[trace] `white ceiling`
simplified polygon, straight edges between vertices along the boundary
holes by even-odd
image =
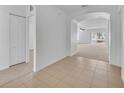
[[[74,19],[78,22],[79,22],[92,19],[110,19],[110,14],[103,12],[95,12],[91,13],[87,13],[79,16]]]
[[[69,14],[79,11],[80,11],[84,8],[86,7],[81,7],[81,5],[58,5],[56,6],[65,12]]]
[[[94,18],[92,19],[85,20],[81,22],[80,23],[81,27],[86,29],[93,28],[106,28],[108,24],[108,20],[103,18]]]
[[[104,10],[113,9],[113,7],[117,7],[117,5],[89,5],[85,7],[82,7],[82,5],[57,5],[55,6],[62,10],[66,13],[68,14],[72,14],[80,11],[85,11],[83,12],[87,11],[98,10]]]
[[[80,17],[82,18],[77,18],[81,20],[77,21],[81,24],[79,25],[82,25],[83,28],[91,28],[94,27],[92,28],[97,27],[99,28],[100,27],[105,27],[109,24],[107,24],[110,17],[110,15],[106,13],[102,12],[97,12],[99,13],[89,13],[82,16]]]
[[[79,23],[84,24],[85,24],[85,27],[90,27],[92,26],[93,28],[98,26],[101,27],[101,26],[103,27],[105,26],[107,21],[105,20],[109,20],[112,13],[113,15],[114,13],[117,14],[119,10],[118,9],[118,5],[89,5],[86,7],[82,7],[82,5],[57,5],[55,6],[63,11],[68,15],[69,15],[70,19],[71,19]]]

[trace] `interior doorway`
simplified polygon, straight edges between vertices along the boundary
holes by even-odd
[[[102,12],[96,12],[92,13],[89,13],[84,15],[85,18],[84,19],[82,15],[82,17],[83,20],[78,21],[82,18],[77,18],[72,20],[72,24],[73,24],[71,29],[71,33],[74,35],[71,35],[71,40],[73,40],[73,42],[71,42],[71,54],[74,55],[81,57],[85,57],[86,58],[98,60],[108,62],[109,64],[110,60],[110,40],[111,42],[110,37],[110,14]],[[75,39],[75,43],[74,41]]]

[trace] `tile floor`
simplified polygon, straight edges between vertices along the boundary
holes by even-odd
[[[120,68],[115,66],[109,65],[107,62],[90,59],[76,56],[72,56],[74,57],[67,57],[64,59],[56,63],[51,65],[46,68],[35,73],[31,72],[16,78],[16,79],[10,81],[6,83],[1,85],[0,87],[5,88],[123,88],[124,86],[123,82],[122,84]]]
[[[109,61],[109,57],[108,48],[106,44],[102,43],[94,43],[92,44],[78,44],[78,53],[76,55],[87,58],[92,59],[101,60],[107,62]]]

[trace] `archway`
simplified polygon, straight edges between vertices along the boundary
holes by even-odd
[[[101,33],[104,34],[103,32],[105,32],[105,35],[104,36],[107,37],[105,38],[105,41],[104,41],[106,44],[107,45],[108,51],[107,50],[109,57],[107,56],[108,57],[108,60],[110,62],[110,47],[111,45],[110,45],[111,43],[110,43],[110,37],[111,35],[110,35],[110,14],[106,12],[92,12],[92,13],[88,13],[83,15],[82,17],[79,18],[77,17],[71,21],[71,51],[70,54],[71,56],[77,54],[78,51],[78,43],[79,43],[79,32],[85,32],[85,36],[84,37],[86,37],[86,34],[87,32],[90,33],[89,35],[89,39],[91,39],[91,32],[97,32],[97,33],[100,33],[101,36]],[[83,41],[83,43],[91,43],[91,40],[88,40],[87,41],[85,40]],[[92,31],[86,31],[86,30],[92,30]],[[83,27],[80,26],[83,25]],[[102,41],[102,39],[100,41]],[[83,31],[80,31],[83,30]],[[103,32],[100,31],[103,31]],[[95,30],[93,31],[93,30]],[[105,30],[107,30],[105,31]],[[102,59],[102,57],[101,58]],[[88,34],[87,34],[88,35]],[[84,39],[84,38],[83,38]],[[86,39],[86,38],[85,38]],[[88,39],[88,38],[87,38]],[[93,57],[94,58],[94,57]],[[99,58],[98,58],[99,59]]]

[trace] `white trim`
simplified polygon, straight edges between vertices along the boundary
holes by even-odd
[[[27,27],[26,31],[27,29],[27,38],[26,42],[27,40],[26,46],[27,44],[26,50],[27,48],[26,58],[26,62],[29,62],[29,58],[30,60],[29,55],[29,19],[32,15],[33,16],[35,17],[35,22],[34,20],[35,24],[34,22],[35,26],[35,30],[36,30],[36,8],[34,4],[33,6],[34,8],[33,12],[30,12],[29,10],[30,6],[28,4],[26,7],[26,16],[27,22],[26,20],[27,24],[26,22],[27,26],[25,27]],[[33,67],[33,72],[34,72],[38,71],[36,69],[36,31],[35,31],[34,36],[34,40],[35,38],[34,43],[34,54]]]
[[[27,16],[26,18],[26,63],[30,62],[29,61],[29,24],[28,20],[29,20]]]
[[[9,64],[8,66],[1,67],[0,70],[3,70],[9,68]]]
[[[117,67],[121,67],[122,66],[118,64],[114,64],[109,62],[109,64]]]
[[[122,75],[122,80],[124,84],[124,75]]]
[[[70,56],[72,56],[78,53],[78,51],[75,51],[71,53]]]
[[[48,67],[48,66],[60,61],[61,60],[67,57],[66,54],[65,56],[52,61],[47,64],[43,65],[41,65],[38,67],[34,69],[34,72],[40,71],[41,70],[47,67]]]
[[[124,75],[123,70],[121,74],[121,75],[123,83],[124,83]]]

